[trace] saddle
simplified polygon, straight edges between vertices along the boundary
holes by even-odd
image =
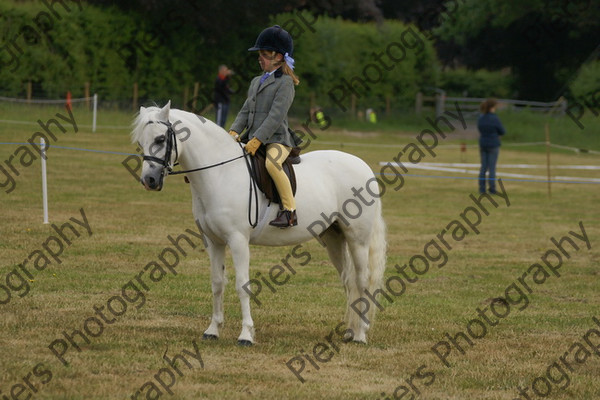
[[[262,191],[270,202],[281,204],[281,200],[275,184],[267,170],[265,165],[266,155],[266,146],[261,145],[256,152],[254,157],[250,157],[251,161],[253,179],[254,179],[259,190]],[[292,165],[302,162],[299,156],[300,152],[300,147],[295,147],[281,166],[288,177],[292,188],[293,195],[295,195],[297,186],[295,173]]]

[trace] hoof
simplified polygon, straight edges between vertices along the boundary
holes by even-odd
[[[218,336],[211,334],[206,334],[206,333],[202,335],[202,340],[217,340],[218,338]]]
[[[243,347],[250,347],[254,344],[251,341],[247,340],[238,340],[237,345]]]
[[[367,343],[366,341],[360,340],[353,340],[352,343],[359,345],[366,345]]]

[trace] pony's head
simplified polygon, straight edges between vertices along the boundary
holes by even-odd
[[[140,107],[140,111],[133,124],[133,128],[131,136],[133,144],[137,143],[143,152],[143,166],[140,180],[142,184],[148,190],[155,190],[160,191],[163,185],[163,181],[165,177],[171,169],[177,158],[177,141],[173,127],[169,119],[170,107],[170,100],[162,109],[158,107]]]

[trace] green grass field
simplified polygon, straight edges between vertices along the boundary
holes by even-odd
[[[144,302],[129,286],[129,304],[116,301],[124,286],[162,254],[172,238],[194,228],[189,190],[182,177],[169,177],[162,192],[146,192],[121,164],[126,156],[50,148],[48,164],[50,223],[61,225],[73,218],[83,223],[82,208],[92,233],[70,220],[81,236],[65,231],[71,241],[56,262],[42,247],[59,248],[46,240],[57,232],[42,223],[40,161],[29,159],[30,167],[17,164],[26,151],[18,153],[14,191],[0,188],[0,303],[0,399],[129,399],[142,389],[138,398],[223,399],[519,399],[519,386],[533,399],[600,399],[600,328],[591,318],[600,318],[600,187],[596,184],[553,183],[550,199],[546,183],[503,180],[510,206],[500,196],[478,226],[479,234],[470,233],[460,240],[448,240],[447,263],[431,262],[430,269],[391,301],[383,300],[367,345],[344,344],[335,330],[345,311],[344,289],[324,250],[315,240],[301,247],[312,256],[306,265],[293,264],[298,272],[273,293],[263,286],[260,308],[252,304],[257,344],[249,349],[235,345],[242,324],[230,257],[227,261],[226,322],[219,341],[201,341],[202,332],[208,327],[212,309],[208,257],[198,238],[188,235],[199,247],[178,258],[177,275],[168,272],[154,283],[145,272]],[[454,173],[414,170],[397,192],[389,185],[382,199],[388,231],[387,279],[399,275],[393,266],[406,264],[474,202],[468,195],[476,193],[477,181],[463,178],[434,178]],[[309,150],[336,148],[361,156],[378,173],[380,161],[389,161],[428,124],[424,121],[379,132],[348,132],[334,125],[314,139]],[[54,145],[132,153],[128,129],[103,129],[105,125],[128,125],[134,115],[117,112],[99,113],[99,132],[92,134],[88,126],[58,134]],[[598,171],[557,169],[558,165],[600,165],[600,156],[558,150],[552,152],[553,175],[598,178]],[[527,272],[533,264],[544,264],[541,259],[563,236],[569,236],[580,250],[566,245],[558,275]],[[264,275],[293,249],[252,247],[251,276]],[[502,147],[498,164],[546,164],[546,155],[540,148]],[[478,150],[471,146],[463,154],[454,146],[439,147],[422,162],[479,162]],[[0,118],[27,122],[46,121],[61,109],[4,107]],[[0,142],[24,142],[37,130],[37,126],[0,123]],[[185,348],[190,367],[180,361],[169,393],[154,376],[169,381],[163,356],[180,355]],[[505,316],[484,329],[471,321],[492,302]],[[306,353],[316,364],[305,361],[302,384],[285,364]],[[109,304],[120,316],[100,327],[90,319]],[[79,350],[63,337],[62,331],[84,330],[85,325],[96,337],[74,339]],[[48,348],[58,338],[67,346],[63,364]],[[16,151],[19,145],[0,145],[0,166]],[[457,335],[457,347],[446,338],[469,330],[476,336],[471,345]],[[81,126],[92,123],[88,113],[76,110],[75,117]],[[543,119],[527,122],[528,129],[543,132]],[[449,350],[447,367],[431,349]],[[591,249],[569,231],[581,236],[580,221],[584,227]],[[545,175],[545,170],[502,170],[498,171]],[[18,266],[25,258],[33,277],[27,277]],[[451,133],[441,144],[457,144]],[[508,294],[511,305],[495,300]],[[2,287],[12,286],[10,301]],[[196,344],[203,366],[194,358]]]

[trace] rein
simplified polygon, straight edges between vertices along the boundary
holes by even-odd
[[[241,158],[244,158],[248,171],[250,179],[249,196],[249,202],[248,221],[252,228],[256,227],[258,223],[258,193],[257,184],[252,170],[251,163],[248,158],[250,156],[245,150],[241,143],[237,142],[242,150],[242,155],[220,162],[206,166],[187,170],[173,171],[171,167],[178,165],[177,161],[179,154],[174,130],[170,121],[148,121],[146,125],[157,123],[163,124],[167,127],[166,138],[166,149],[164,159],[148,155],[143,155],[143,160],[155,162],[163,166],[163,175],[172,175],[177,175],[187,173],[200,171],[209,169],[229,163]],[[254,223],[251,218],[252,210],[252,196],[254,190],[255,214]],[[173,149],[175,149],[175,161],[173,166],[169,165]]]
[[[226,164],[241,158],[245,156],[243,153],[242,155],[225,161],[210,165],[193,169],[187,170],[174,171],[170,170],[167,175],[175,175],[192,172],[200,171],[208,169]]]
[[[249,202],[248,217],[248,221],[252,228],[256,228],[258,221],[258,191],[255,174],[252,169],[251,162],[249,158],[250,156],[245,150],[240,142],[238,144],[243,151],[244,160],[245,160],[250,179],[249,194]],[[252,195],[254,189],[255,213],[255,219],[254,224],[251,219],[252,201]]]

